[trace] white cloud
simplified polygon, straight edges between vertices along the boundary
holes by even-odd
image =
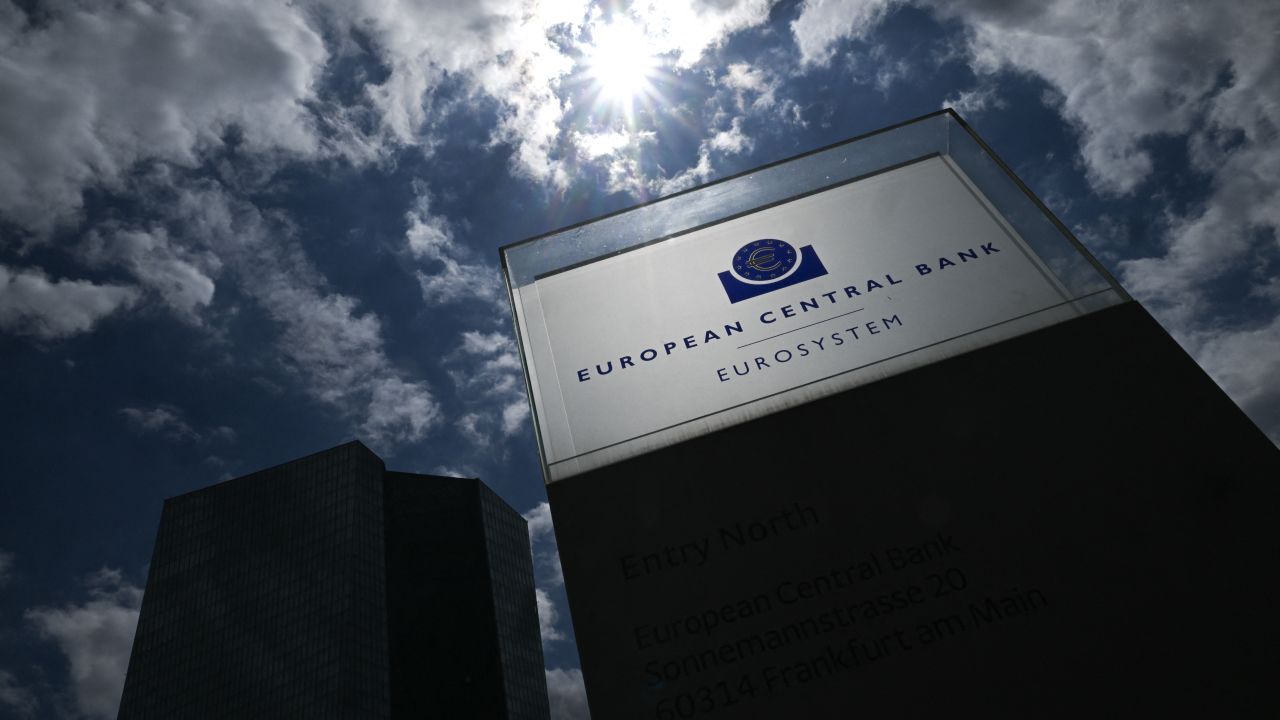
[[[553,157],[565,108],[557,93],[560,79],[572,69],[572,58],[564,52],[559,41],[575,37],[587,15],[587,0],[534,4],[516,0],[488,0],[481,2],[374,0],[355,2],[317,1],[336,25],[370,38],[377,53],[390,72],[384,82],[366,87],[367,95],[378,110],[384,129],[401,144],[429,146],[438,140],[432,136],[435,114],[447,111],[447,104],[438,103],[431,93],[446,75],[466,80],[472,93],[495,100],[501,112],[493,138],[514,146],[513,169],[536,180],[562,185],[567,179],[559,161]]]
[[[467,248],[454,240],[452,231],[446,219],[430,212],[430,197],[424,184],[415,181],[414,188],[418,196],[414,206],[406,215],[407,223],[406,242],[412,255],[423,262],[429,270],[417,270],[416,275],[425,300],[434,305],[470,300],[479,300],[500,305],[504,296],[499,271],[492,265],[469,261],[471,253]]]
[[[675,193],[708,181],[714,175],[707,144],[705,140],[700,149],[697,163],[675,175],[668,178],[661,178],[654,181],[652,185],[656,195],[666,195]]]
[[[71,0],[42,6],[39,22],[23,22],[6,1],[10,21],[0,23],[0,121],[5,137],[0,146],[0,211],[19,224],[42,232],[80,209],[82,187],[97,185],[115,187],[136,162],[151,159],[189,166],[197,164],[201,150],[221,145],[225,133],[234,127],[248,151],[285,151],[306,156],[316,153],[319,144],[306,105],[327,55],[321,39],[295,4],[211,0],[165,3],[94,3]]]
[[[566,669],[546,669],[546,679],[551,710],[550,717],[554,720],[589,720],[590,716],[586,699],[586,693],[581,670],[576,668]]]
[[[590,133],[573,132],[573,141],[586,158],[592,160],[615,153],[632,145],[633,141],[633,134],[624,130],[613,130]]]
[[[807,3],[791,27],[806,62],[828,62],[840,40],[864,37],[893,6],[911,4],[932,8],[940,17],[961,20],[968,33],[968,58],[976,71],[988,74],[1004,69],[1035,74],[1053,86],[1062,114],[1082,131],[1082,156],[1095,186],[1107,192],[1129,192],[1151,172],[1151,158],[1140,143],[1153,136],[1191,131],[1226,69],[1240,74],[1224,96],[1243,100],[1258,82],[1273,82],[1267,70],[1276,13],[1267,2],[1236,2],[1227,7],[1205,4],[1170,5],[1156,1],[1096,5],[1065,1],[992,3],[985,0],[942,2],[935,0],[840,0]],[[1233,116],[1225,111],[1219,121]]]
[[[930,8],[942,18],[959,21],[965,29],[968,61],[980,75],[1011,71],[1036,77],[1050,86],[1049,100],[1080,134],[1080,157],[1091,185],[1102,195],[1134,193],[1150,180],[1155,167],[1148,143],[1173,137],[1186,144],[1194,170],[1211,179],[1211,192],[1188,210],[1165,217],[1162,248],[1151,256],[1118,262],[1123,282],[1275,438],[1280,440],[1280,391],[1272,391],[1280,374],[1280,356],[1273,352],[1280,327],[1280,304],[1274,270],[1256,258],[1273,251],[1280,232],[1280,143],[1273,120],[1280,115],[1280,59],[1274,39],[1280,31],[1280,6],[1266,0],[1243,0],[1226,4],[1145,2],[1109,3],[899,0]],[[816,58],[829,58],[836,40],[863,35],[883,14],[888,2],[807,3],[792,29],[801,48]],[[836,4],[854,6],[857,23],[820,27]],[[1225,294],[1219,285],[1228,277],[1243,277],[1245,285]],[[1236,308],[1243,298],[1256,307],[1245,317]]]
[[[736,117],[732,120],[730,129],[718,132],[709,139],[708,143],[711,148],[727,154],[738,154],[744,152],[750,152],[754,146],[754,141],[741,130],[742,117]]]
[[[142,590],[125,581],[120,570],[103,568],[86,579],[90,598],[82,604],[70,604],[60,608],[40,607],[27,610],[25,616],[45,638],[54,640],[67,658],[70,668],[71,690],[79,715],[97,718],[114,718],[118,708],[142,599]]]
[[[530,415],[530,409],[526,400],[522,398],[505,406],[502,412],[502,423],[501,425],[504,435],[512,435],[519,431],[528,419]]]
[[[535,588],[536,601],[541,638],[543,642],[563,640],[565,636],[557,626],[559,618],[559,613],[554,602],[543,588]]]
[[[1228,306],[1211,299],[1211,286],[1230,273],[1244,273],[1250,286],[1242,292],[1266,299],[1273,274],[1250,269],[1255,255],[1280,237],[1280,139],[1275,138],[1274,119],[1280,112],[1280,82],[1274,38],[1280,30],[1280,11],[1270,2],[1174,5],[1151,1],[1097,9],[1064,2],[1001,8],[985,5],[972,10],[951,3],[944,12],[962,16],[971,29],[970,52],[977,68],[990,71],[1006,68],[1035,74],[1053,87],[1059,109],[1081,132],[1081,152],[1091,183],[1103,193],[1135,191],[1154,171],[1146,142],[1157,137],[1184,135],[1195,167],[1212,178],[1212,192],[1199,208],[1168,218],[1162,254],[1119,263],[1125,285],[1153,311],[1242,405],[1275,437],[1280,439],[1280,417],[1276,417],[1280,355],[1272,352],[1280,335],[1280,303],[1270,299],[1263,319],[1232,317]]]
[[[488,355],[504,350],[510,350],[512,341],[509,336],[501,332],[482,333],[477,331],[466,331],[462,334],[463,342],[463,351],[470,354]]]
[[[562,147],[576,138],[563,127],[568,105],[561,99],[563,79],[574,70],[575,58],[591,34],[591,28],[613,20],[587,0],[530,3],[522,0],[490,0],[470,3],[367,0],[363,2],[323,2],[328,15],[341,26],[356,29],[370,37],[390,73],[384,82],[365,88],[388,133],[402,143],[430,146],[437,142],[433,123],[452,106],[433,97],[433,90],[445,76],[466,79],[475,97],[496,101],[500,113],[492,139],[513,146],[512,165],[518,173],[555,187],[564,187],[569,178]],[[687,4],[647,0],[631,4],[624,11],[644,28],[655,53],[674,57],[677,67],[689,68],[734,33],[765,23],[773,0],[696,0]],[[592,158],[618,151],[620,138],[606,134],[578,138],[582,154]]]
[[[435,273],[428,273],[420,270],[415,273],[425,301],[432,304],[443,304],[468,299],[493,299],[499,297],[501,281],[496,269],[489,266],[474,264],[463,264],[450,257],[441,257],[442,270]]]
[[[962,115],[975,115],[984,111],[989,107],[1000,108],[1005,106],[1004,102],[999,98],[994,87],[989,86],[974,89],[959,91],[942,102],[942,107],[950,107]]]
[[[88,331],[100,320],[116,312],[132,307],[141,294],[135,289],[125,286],[106,284],[99,285],[85,280],[51,279],[39,268],[14,270],[0,264],[0,330],[45,339],[57,339]]]
[[[162,434],[173,439],[194,439],[199,436],[195,431],[181,416],[181,412],[176,407],[162,405],[151,409],[136,408],[128,407],[121,409],[120,413],[126,417],[134,427],[140,430]]]
[[[641,0],[631,5],[631,13],[640,19],[660,51],[677,53],[677,67],[691,67],[702,59],[707,50],[719,47],[730,35],[765,23],[774,0],[693,0],[689,2],[668,2],[664,0]]]
[[[488,445],[490,441],[490,436],[479,427],[482,420],[482,416],[476,413],[467,413],[459,417],[455,422],[455,426],[465,439],[472,444],[479,447],[483,447]]]
[[[551,596],[551,592],[564,585],[563,572],[556,543],[549,504],[544,501],[522,515],[527,523],[533,557],[537,602],[541,635],[544,643],[565,639],[564,633],[557,627],[559,613]]]
[[[44,7],[37,23],[6,2],[7,21],[0,26],[0,127],[7,128],[0,152],[0,213],[31,230],[47,231],[79,210],[85,187],[124,189],[131,170],[148,160],[195,168],[232,138],[241,157],[311,159],[339,156],[358,162],[387,157],[391,146],[416,146],[428,151],[448,139],[438,128],[450,112],[487,102],[499,112],[490,140],[511,145],[514,171],[554,187],[565,187],[566,105],[560,86],[579,58],[587,24],[610,20],[588,0],[467,2],[390,0],[311,0],[286,4],[223,0],[104,4],[69,0]],[[625,9],[648,31],[656,49],[687,69],[734,34],[765,23],[773,0],[696,0],[687,4],[646,0]],[[159,259],[146,263],[134,252],[129,260],[175,309],[189,317],[211,294],[209,269],[189,258],[157,252]],[[350,106],[343,104],[319,87],[333,57],[366,47],[388,70],[386,78],[367,84]],[[582,142],[584,154],[597,157],[619,138],[604,136]],[[142,235],[121,241],[157,242],[150,229]],[[435,92],[451,80],[448,97]]]
[[[162,226],[150,230],[122,229],[110,231],[105,237],[99,232],[91,233],[81,254],[91,265],[113,264],[127,268],[143,287],[157,294],[176,316],[189,323],[201,325],[200,312],[212,302],[216,286],[212,278],[222,266],[221,262],[211,251],[186,248],[171,240],[167,231]]]
[[[554,543],[554,526],[548,502],[542,502],[522,515],[527,523],[531,545],[536,546],[540,543],[547,541]]]
[[[1081,153],[1093,184],[1102,191],[1127,193],[1150,174],[1153,162],[1142,141],[1157,135],[1188,132],[1225,68],[1239,56],[1260,52],[1249,47],[1271,35],[1252,24],[1275,25],[1258,16],[1262,4],[1234,3],[1229,8],[1203,4],[1179,5],[1150,1],[1097,7],[1068,2],[1011,4],[1005,7],[979,2],[937,4],[942,14],[963,19],[970,30],[969,51],[975,69],[990,73],[1006,68],[1037,75],[1054,88],[1061,113],[1081,131]]]
[[[601,133],[596,135],[574,136],[575,142],[583,142],[585,146],[580,148],[586,158],[605,168],[607,177],[603,186],[606,193],[627,192],[638,198],[648,197],[651,191],[652,180],[647,178],[642,167],[642,158],[657,142],[657,132],[645,130],[628,130],[615,133]],[[601,136],[609,138],[608,142],[600,142],[592,148],[595,138]],[[592,155],[596,151],[600,151],[599,155]]]
[[[421,439],[441,418],[441,412],[425,382],[410,382],[400,377],[388,367],[384,369],[384,375],[368,380],[371,393],[364,422],[361,426],[361,431],[375,443],[396,442],[407,442]]]
[[[39,701],[33,693],[18,682],[17,678],[7,671],[0,669],[0,708],[8,708],[15,718],[35,718],[39,707]]]
[[[480,475],[474,469],[467,467],[462,467],[438,466],[432,470],[432,474],[445,477],[470,478],[476,478]]]
[[[358,300],[329,290],[323,277],[318,274],[294,240],[291,226],[249,204],[232,198],[215,184],[181,190],[173,212],[194,239],[213,248],[238,281],[241,291],[257,302],[281,330],[275,347],[284,366],[293,371],[309,395],[355,419],[366,439],[373,445],[418,441],[441,420],[439,407],[426,383],[408,378],[386,356],[381,323],[375,314],[360,311]]]
[[[781,82],[776,78],[770,76],[766,69],[753,67],[745,63],[736,63],[726,66],[726,72],[717,80],[720,84],[734,91],[737,109],[742,112],[750,108],[761,110],[771,108],[777,103],[776,94]]]
[[[477,449],[491,449],[495,431],[503,438],[510,437],[523,429],[528,418],[528,402],[525,395],[520,363],[512,336],[499,331],[485,332],[472,330],[463,332],[458,352],[446,360],[449,366],[448,373],[471,411],[461,417],[457,426],[461,434]]]
[[[798,17],[791,24],[792,32],[800,52],[802,63],[809,65],[827,65],[835,54],[835,47],[839,42],[848,38],[862,39],[884,16],[894,0],[806,0]]]
[[[225,426],[213,426],[200,430],[195,429],[185,418],[183,412],[173,405],[162,404],[151,408],[140,408],[130,407],[122,408],[120,412],[134,429],[141,432],[158,434],[170,440],[187,440],[204,443],[215,441],[232,442],[238,437],[232,428]]]

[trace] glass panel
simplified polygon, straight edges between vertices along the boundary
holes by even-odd
[[[916,367],[1127,300],[1122,290],[953,112],[944,111],[501,249],[544,466],[548,482]]]

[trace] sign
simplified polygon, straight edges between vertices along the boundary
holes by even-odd
[[[1269,517],[1280,496],[1276,448],[953,113],[945,111],[502,249],[591,713],[606,718],[843,718],[865,714],[917,716],[1074,717],[1091,714],[1274,716],[1277,709],[1271,679],[1277,624],[1258,575],[1279,550]]]
[[[552,481],[916,367],[1082,314],[1054,274],[950,157],[934,154],[892,169],[780,202],[765,208],[540,277],[513,291],[545,459]]]

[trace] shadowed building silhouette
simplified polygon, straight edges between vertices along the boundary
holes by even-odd
[[[165,501],[119,714],[120,718],[334,717],[349,718],[446,717],[544,719],[549,715],[526,521],[478,480],[387,472],[381,459],[358,441]]]

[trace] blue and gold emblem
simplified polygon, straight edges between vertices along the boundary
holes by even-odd
[[[732,267],[735,274],[745,280],[753,282],[766,282],[775,280],[788,274],[797,263],[797,256],[795,250],[790,244],[778,239],[761,239],[745,245],[734,255]]]
[[[774,238],[765,238],[750,242],[740,248],[733,256],[730,271],[721,271],[718,276],[732,304],[827,274],[827,270],[811,245],[806,245],[797,249],[785,241]]]

